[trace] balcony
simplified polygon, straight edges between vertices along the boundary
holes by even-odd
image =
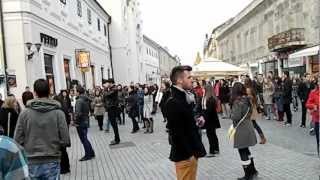
[[[305,29],[303,28],[295,28],[288,30],[289,31],[282,32],[269,38],[268,41],[268,47],[270,51],[275,52],[281,52],[294,50],[301,47],[306,45],[304,33],[305,33]]]

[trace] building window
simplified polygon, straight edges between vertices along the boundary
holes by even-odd
[[[97,20],[98,31],[100,31],[100,19],[98,17]]]
[[[61,3],[66,4],[66,0],[60,0]]]
[[[67,89],[71,89],[71,81],[70,66],[70,60],[68,59],[64,59],[64,68],[66,83],[66,87]]]
[[[54,94],[55,92],[55,85],[54,78],[53,61],[53,56],[48,54],[44,54],[44,58],[45,72],[46,78],[48,82],[50,91],[50,94]]]
[[[92,24],[91,14],[91,10],[89,9],[87,9],[87,13],[88,21],[89,24]]]
[[[82,17],[82,8],[81,1],[79,0],[77,0],[77,15],[80,17]]]
[[[107,36],[107,29],[105,23],[104,26],[104,36]]]

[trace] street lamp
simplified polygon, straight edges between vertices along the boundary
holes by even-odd
[[[39,53],[40,50],[42,45],[41,43],[37,43],[33,44],[30,42],[29,42],[25,43],[25,44],[28,50],[27,59],[30,60],[32,59],[35,52]],[[35,46],[36,50],[37,51],[34,51],[31,49],[33,45]]]

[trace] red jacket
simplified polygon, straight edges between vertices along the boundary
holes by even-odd
[[[194,88],[194,91],[198,98],[202,98],[204,93],[202,88],[200,87],[202,86],[198,86]]]
[[[315,88],[317,89],[311,91],[309,95],[308,99],[305,105],[307,106],[305,107],[311,110],[313,110],[316,106],[317,110],[316,111],[312,111],[311,114],[313,123],[314,122],[320,122],[320,94],[319,87]]]

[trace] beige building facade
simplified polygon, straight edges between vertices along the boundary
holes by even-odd
[[[294,60],[289,59],[289,55],[299,50],[319,45],[320,41],[320,0],[254,0],[236,16],[214,30],[211,35],[204,52],[205,55],[215,57],[224,61],[247,68],[251,75],[258,73],[266,73],[271,70],[276,74],[281,74],[283,70],[288,70],[291,74],[300,75],[306,72],[315,72],[318,66],[319,58],[318,54]]]

